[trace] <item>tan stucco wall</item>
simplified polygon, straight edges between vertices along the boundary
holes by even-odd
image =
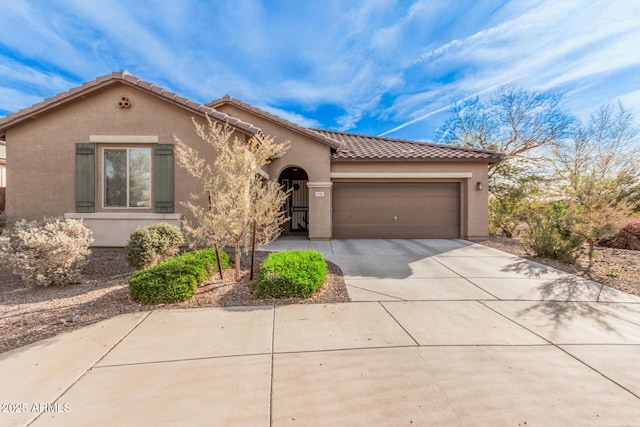
[[[63,107],[44,114],[6,131],[7,156],[12,161],[7,165],[10,184],[7,193],[7,213],[13,218],[37,219],[46,216],[59,216],[75,212],[75,143],[90,142],[90,135],[131,135],[158,136],[158,143],[173,144],[175,134],[206,156],[208,146],[196,135],[191,119],[194,114],[127,85],[118,83],[68,103]],[[175,164],[175,213],[186,214],[188,210],[179,203],[189,200],[190,193],[199,191],[196,183],[186,170]],[[102,147],[120,145],[111,143],[96,144],[97,181],[96,212],[150,214],[154,209],[106,209],[102,207],[101,173],[102,167]],[[118,102],[122,96],[128,97],[132,107],[125,109],[118,108]],[[152,146],[148,144],[135,144],[135,146]]]
[[[72,219],[83,219],[86,226],[92,230],[94,242],[91,246],[100,247],[121,247],[125,246],[130,236],[138,227],[142,227],[161,222],[167,223],[177,227],[181,226],[181,214],[159,214],[155,213],[130,215],[125,213],[65,213],[64,217]]]
[[[0,144],[0,187],[5,187],[6,185],[6,148],[4,144]]]
[[[309,178],[309,238],[313,240],[329,239],[331,235],[331,200],[330,173],[330,147],[288,128],[231,105],[227,104],[217,108],[217,110],[249,122],[262,129],[264,134],[275,137],[278,142],[290,141],[291,145],[286,154],[269,165],[268,171],[270,179],[277,180],[283,170],[289,167],[298,167],[304,169]],[[324,197],[315,196],[316,192],[324,192]],[[316,187],[324,184],[323,189]]]
[[[174,133],[205,156],[209,146],[197,137],[191,119],[192,113],[133,87],[120,83],[115,84],[68,103],[63,107],[43,114],[5,131],[8,164],[7,213],[14,218],[36,219],[45,216],[58,216],[75,212],[75,143],[90,142],[91,135],[157,136],[158,143],[174,143]],[[292,146],[284,156],[274,161],[266,170],[271,179],[277,180],[281,172],[288,167],[298,167],[305,170],[309,178],[309,239],[329,239],[331,235],[332,181],[343,180],[331,177],[332,173],[348,172],[367,173],[471,173],[471,178],[428,178],[438,181],[455,181],[461,183],[461,231],[464,238],[479,238],[487,235],[487,164],[478,162],[330,162],[330,147],[307,136],[231,105],[224,105],[219,110],[258,126],[265,134],[274,136],[279,141],[289,140]],[[190,193],[199,191],[199,187],[186,171],[175,164],[175,213],[184,215],[189,212],[180,203],[190,200]],[[154,209],[128,210],[102,208],[102,147],[119,145],[112,143],[99,143],[97,147],[97,174],[96,213],[129,214],[150,214]],[[132,107],[123,110],[117,106],[122,96],[129,98]],[[476,190],[477,181],[483,182],[483,191]],[[135,146],[152,146],[148,143]]]
[[[473,240],[484,238],[488,235],[488,164],[478,162],[421,162],[417,161],[395,162],[335,162],[331,165],[331,173],[335,175],[342,173],[370,174],[381,173],[395,173],[404,177],[395,179],[383,178],[332,178],[332,182],[365,181],[370,182],[375,181],[388,182],[392,181],[419,182],[461,182],[461,237],[466,239]],[[471,177],[453,178],[447,176],[463,175],[471,173]],[[476,182],[482,182],[482,190],[476,190]],[[429,174],[434,174],[431,178],[422,177]]]

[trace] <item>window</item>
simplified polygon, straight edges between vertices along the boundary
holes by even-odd
[[[151,148],[104,148],[104,207],[119,208],[151,208]]]

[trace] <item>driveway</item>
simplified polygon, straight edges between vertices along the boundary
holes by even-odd
[[[352,302],[343,304],[272,306],[253,308],[176,310],[129,314],[0,355],[0,399],[6,412],[0,414],[0,425],[135,425],[272,425],[277,426],[354,425],[638,425],[640,411],[640,298],[486,247],[461,240],[337,240],[322,242],[283,238],[266,249],[317,249],[343,269]]]

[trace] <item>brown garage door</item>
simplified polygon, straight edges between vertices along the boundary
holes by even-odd
[[[460,185],[456,183],[334,183],[333,192],[333,238],[460,238]]]

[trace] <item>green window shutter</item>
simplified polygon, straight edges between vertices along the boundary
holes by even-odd
[[[95,144],[89,143],[77,143],[76,148],[75,192],[76,212],[80,213],[95,212]]]
[[[173,144],[154,144],[154,190],[155,212],[160,213],[174,213],[174,148]]]

